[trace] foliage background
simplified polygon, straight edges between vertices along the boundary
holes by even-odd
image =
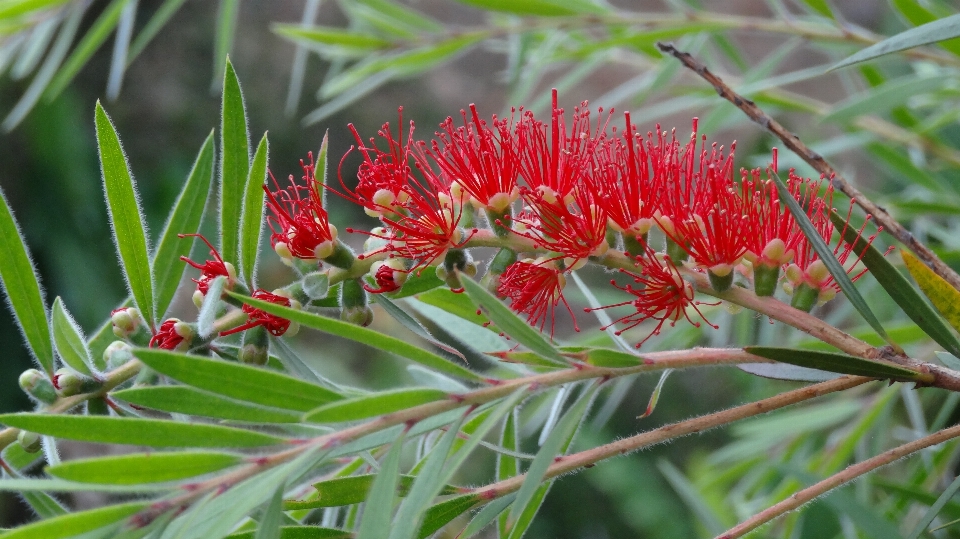
[[[0,182],[22,226],[50,298],[61,295],[87,333],[96,328],[125,295],[103,203],[93,127],[93,102],[103,96],[110,58],[109,47],[103,47],[55,101],[39,105],[16,130],[0,135]],[[316,105],[312,93],[321,83],[328,64],[311,54],[300,106],[293,118],[284,112],[294,46],[270,31],[270,22],[298,22],[304,5],[301,1],[250,0],[242,2],[231,58],[243,83],[252,135],[270,131],[271,169],[278,178],[299,173],[298,160],[316,147],[327,128],[334,164],[350,145],[346,123],[355,123],[362,134],[372,135],[384,120],[395,125],[397,106],[427,134],[444,118],[475,102],[484,115],[527,103],[509,101],[516,88],[504,80],[505,55],[481,45],[439,67],[405,80],[390,83],[318,124],[303,126],[299,120]],[[215,2],[188,1],[127,72],[119,99],[106,105],[120,134],[144,201],[148,225],[157,233],[203,139],[219,121],[219,97],[210,91],[214,63],[211,35],[216,19]],[[705,480],[719,471],[707,456],[745,433],[724,429],[606,462],[561,482],[549,495],[530,533],[530,537],[691,537],[703,534],[706,511],[726,524],[730,517],[716,512],[725,502],[709,499],[718,493],[699,483],[701,507],[685,493],[683,474]],[[731,368],[679,372],[669,379],[654,416],[639,421],[657,377],[638,377],[610,422],[586,429],[579,444],[584,447],[786,389],[789,383],[763,381]],[[710,95],[699,81],[680,73],[665,84],[644,94],[639,124],[652,129],[654,120],[685,135],[692,115],[713,119],[710,140],[737,141],[740,166],[763,165],[773,141],[743,119],[731,105],[715,100],[662,117],[647,113],[683,93]],[[780,116],[794,130],[837,163],[847,176],[895,210],[903,188],[902,176],[863,148],[870,141],[850,130],[850,122],[825,121],[797,112]],[[765,62],[773,50],[785,52],[764,76],[792,72],[841,58],[857,47],[810,43],[757,30],[722,32],[744,63],[718,52],[713,58],[718,70],[740,74]],[[601,102],[596,99],[658,63],[604,62],[579,81],[569,77],[587,63],[571,56],[542,73],[532,95],[541,101],[551,86],[562,83],[561,98],[566,107],[590,98],[592,107],[638,108],[639,101]],[[318,350],[327,372],[346,382],[378,387],[404,372],[391,362],[352,345],[313,335],[300,339],[304,349]],[[29,409],[29,403],[16,385],[17,374],[31,366],[8,310],[0,308],[0,412]],[[717,310],[710,319],[724,329],[701,339],[689,330],[685,342],[745,344],[776,337],[767,321],[745,315],[734,319]],[[888,36],[907,27],[895,8],[883,0],[835,3],[839,18]],[[829,103],[837,103],[865,86],[856,74],[837,72],[790,85],[788,90]],[[450,24],[464,26],[482,25],[486,15],[477,9],[447,0],[417,0],[411,5]],[[816,501],[800,537],[828,537],[838,532],[829,502]],[[703,10],[775,19],[769,2],[702,1]],[[849,403],[833,402],[812,414],[821,420],[812,430],[836,425],[852,415]],[[27,520],[29,514],[11,495],[0,499],[0,527]],[[27,86],[25,81],[0,81],[0,110],[8,110]],[[347,22],[334,1],[322,2],[318,23],[337,27]],[[677,4],[612,2],[627,9],[670,12]],[[344,206],[333,206],[335,223],[370,223]],[[950,219],[921,217],[913,223],[916,231],[951,227]],[[895,327],[899,318],[892,305],[873,300],[872,307]],[[283,266],[268,256],[263,281],[283,279]],[[906,405],[898,400],[884,410],[896,422],[908,422]],[[833,305],[824,312],[836,322],[849,316],[849,306]],[[958,140],[956,121],[944,126],[941,141]],[[893,76],[907,73],[903,63],[881,64]],[[138,9],[151,14],[162,2],[142,0]],[[377,328],[390,332],[391,320],[380,315]],[[180,298],[185,318],[193,312],[188,298]],[[920,394],[921,398],[935,402],[943,396]],[[923,358],[926,348],[915,347],[910,351]],[[904,205],[899,216],[917,215]],[[584,319],[586,333],[597,327]],[[75,504],[98,503],[77,497]]]

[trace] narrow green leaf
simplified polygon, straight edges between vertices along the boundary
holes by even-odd
[[[313,485],[317,492],[317,497],[312,499],[300,501],[286,501],[284,505],[285,510],[307,509],[343,506],[361,503],[367,498],[376,477],[375,473],[355,476],[342,477],[318,482]],[[416,477],[409,475],[401,475],[398,485],[398,496],[406,496]],[[445,485],[440,494],[453,494],[457,492],[457,487]]]
[[[831,212],[830,217],[837,229],[842,231],[845,241],[853,246],[854,253],[863,253],[861,260],[873,276],[896,303],[923,331],[950,353],[960,357],[960,342],[941,317],[916,290],[902,273],[895,268],[882,252],[860,236],[858,229],[845,223],[843,219],[835,212]],[[901,255],[912,275],[915,270],[920,274],[932,274],[931,270],[917,260],[907,251],[901,250]],[[927,292],[929,297],[950,297],[951,290],[957,301],[960,301],[960,294],[943,280],[946,289]],[[915,277],[919,284],[920,279]]]
[[[603,11],[597,4],[578,0],[568,2],[557,0],[458,0],[459,2],[485,10],[504,12],[519,15],[548,16],[567,16],[582,13],[599,13]]]
[[[876,87],[869,88],[842,101],[834,106],[820,121],[845,123],[863,115],[880,114],[904,103],[911,97],[930,92],[943,87],[949,81],[939,74],[929,76],[898,78]]]
[[[482,501],[481,497],[476,494],[467,494],[449,499],[434,505],[425,512],[424,519],[419,531],[418,539],[425,539],[453,520],[453,519],[467,511]]]
[[[284,24],[276,23],[270,26],[273,32],[296,43],[305,44],[334,45],[364,52],[372,50],[390,48],[393,43],[371,34],[366,34],[334,27],[314,26],[307,27],[297,24]]]
[[[410,273],[400,290],[386,295],[394,300],[416,295],[439,288],[445,284],[443,280],[439,279],[436,275],[436,266],[428,266],[419,271]]]
[[[40,490],[28,490],[24,489],[19,491],[20,494],[34,512],[42,519],[47,519],[66,514],[69,512],[60,502],[47,493]],[[31,481],[19,472],[16,465],[9,457],[14,455],[9,455],[5,454],[4,456],[7,460],[7,466],[5,471],[16,480],[21,480],[25,482]],[[20,448],[19,444],[14,444],[14,446]]]
[[[427,388],[412,388],[389,391],[384,391],[369,395],[339,401],[326,404],[305,414],[304,421],[316,423],[330,423],[352,421],[385,414],[412,407],[449,398],[449,393],[440,390]]]
[[[699,491],[683,473],[666,460],[661,458],[657,462],[657,467],[684,502],[697,518],[711,536],[721,535],[727,527],[722,523]]]
[[[505,511],[514,501],[516,497],[516,493],[512,493],[492,501],[481,509],[470,521],[467,526],[458,536],[463,539],[469,539],[475,536],[498,517],[506,517]],[[505,537],[505,531],[501,529],[499,537]]]
[[[199,229],[210,194],[214,168],[214,136],[212,130],[210,135],[206,138],[195,160],[185,183],[168,217],[152,260],[152,268],[155,279],[155,289],[157,316],[163,318],[175,294],[186,266],[179,259],[190,254],[193,241],[179,238],[178,234],[196,233]]]
[[[131,0],[114,0],[103,11],[73,50],[70,56],[57,71],[56,77],[52,81],[44,93],[44,98],[49,102],[56,98],[68,85],[99,48],[107,39],[117,25],[123,10]]]
[[[797,381],[819,382],[839,378],[839,374],[789,364],[771,363],[751,363],[736,365],[740,370],[758,376],[771,379]]]
[[[305,412],[324,404],[342,399],[340,395],[326,388],[276,372],[256,367],[156,349],[138,349],[135,353],[136,357],[156,371],[191,386],[246,402]]]
[[[221,299],[227,280],[227,276],[219,275],[209,282],[209,288],[203,298],[197,318],[197,332],[200,337],[204,339],[210,338],[216,330],[215,324],[217,317],[223,306]]]
[[[3,254],[0,258],[0,278],[9,304],[30,351],[39,364],[49,375],[54,372],[54,357],[46,310],[38,276],[30,258],[27,247],[4,194],[0,189],[0,250]]]
[[[70,314],[63,305],[60,296],[55,298],[51,312],[51,329],[58,353],[62,360],[73,369],[88,376],[93,376],[89,366],[93,364],[86,342],[81,330]]]
[[[520,439],[516,410],[507,415],[501,432],[500,445],[506,449],[515,452],[520,450]],[[521,471],[520,462],[516,457],[502,453],[497,453],[496,480],[502,481],[518,475]],[[467,530],[475,530],[468,534],[465,529],[464,536],[466,538],[479,531],[489,522],[481,518],[479,513],[468,525]],[[504,503],[505,497],[492,503],[480,512],[492,512],[496,509],[487,509],[495,504],[503,506],[490,518],[498,517],[506,507],[511,503],[515,496],[509,496],[510,502]],[[500,537],[506,536],[507,515],[503,515],[498,521],[498,532]]]
[[[266,132],[257,147],[246,181],[246,185],[241,216],[240,240],[240,256],[241,272],[251,289],[255,288],[255,274],[263,224],[265,195],[263,188],[267,174],[269,145]]]
[[[887,334],[876,317],[857,290],[846,271],[837,259],[834,253],[826,243],[812,223],[806,213],[799,205],[781,178],[774,172],[772,176],[776,184],[781,200],[793,215],[796,222],[807,239],[808,243],[818,255],[838,285],[850,302],[876,332],[895,349],[900,348]]]
[[[649,417],[655,409],[664,385],[668,377],[673,371],[673,369],[665,369],[662,373],[648,401],[648,404],[644,412],[640,417],[641,418]]]
[[[180,8],[186,0],[165,0],[163,4],[153,12],[153,14],[143,27],[128,49],[127,58],[126,62],[128,67],[132,63],[173,16]]]
[[[224,71],[225,65],[230,63],[229,57],[237,28],[239,9],[239,0],[220,0],[217,17],[214,41],[214,70],[213,75],[214,81],[212,90],[216,90],[216,81],[220,73]],[[225,69],[231,70],[232,66]]]
[[[136,189],[120,141],[113,124],[98,101],[96,105],[95,119],[98,144],[108,211],[115,240],[123,267],[128,286],[136,304],[144,318],[153,328],[155,317],[153,287],[145,225]]]
[[[955,14],[902,32],[859,51],[831,67],[829,71],[834,70],[896,52],[960,36],[960,14]]]
[[[136,493],[152,493],[167,492],[176,487],[157,485],[148,485],[144,484],[138,485],[95,485],[57,479],[0,479],[0,491],[11,492],[92,492],[125,494]]]
[[[220,172],[220,212],[221,254],[224,260],[237,264],[239,253],[239,230],[244,186],[248,176],[250,164],[248,127],[243,96],[238,78],[231,62],[227,59],[223,83]],[[222,0],[221,10],[228,4],[235,4],[237,0]]]
[[[367,499],[357,533],[357,539],[386,539],[389,534],[393,512],[397,497],[397,490],[400,476],[399,469],[405,432],[401,432],[401,434],[393,443],[382,463],[379,472],[373,482],[368,499]]]
[[[827,0],[804,0],[804,3],[810,8],[819,14],[832,19],[836,19],[832,12],[830,4]]]
[[[522,512],[521,512],[514,525],[510,530],[510,533],[507,539],[521,539],[532,522],[555,480],[551,479],[538,487]]]
[[[580,397],[563,416],[547,437],[527,471],[524,481],[517,493],[517,497],[510,511],[506,527],[509,532],[509,537],[519,539],[526,527],[520,518],[527,512],[528,507],[539,507],[539,503],[534,504],[537,492],[540,489],[548,468],[569,444],[576,430],[587,411],[598,386],[592,385]],[[522,520],[532,520],[532,514],[528,518]]]
[[[467,295],[485,310],[492,321],[503,331],[513,339],[544,358],[553,361],[559,365],[567,366],[567,364],[557,350],[538,332],[513,312],[483,287],[465,275],[461,275],[461,282]]]
[[[151,419],[93,416],[59,415],[43,415],[28,413],[0,414],[0,423],[13,427],[45,435],[90,442],[141,445],[156,447],[252,447],[282,443],[282,439],[264,434],[235,428],[202,424],[189,424],[163,420]]]
[[[259,521],[255,539],[280,539],[281,535],[281,521],[283,516],[282,507],[283,494],[285,489],[284,485],[280,485],[276,490]]]
[[[354,535],[349,531],[331,528],[324,528],[313,526],[284,526],[280,528],[280,533],[279,537],[282,539],[350,539]],[[247,532],[239,533],[229,535],[224,539],[255,539],[255,532],[251,531]]]
[[[207,452],[152,452],[73,460],[45,468],[47,472],[56,477],[77,482],[130,485],[178,480],[214,472],[238,464],[243,460],[240,456],[225,453]]]
[[[645,359],[635,354],[604,348],[591,348],[579,353],[585,355],[587,363],[598,367],[617,368],[626,368],[642,365]]]
[[[926,296],[949,323],[960,332],[960,292],[952,286],[945,280],[907,251],[901,249],[901,255],[909,272]],[[956,356],[960,358],[960,354],[951,351]]]
[[[891,363],[865,359],[841,353],[774,347],[751,346],[743,348],[746,352],[772,360],[824,371],[902,381],[928,381],[929,376]]]
[[[149,502],[132,502],[69,514],[37,522],[11,530],[6,531],[3,535],[4,539],[65,539],[112,524],[132,515],[149,505]]]
[[[478,312],[477,306],[468,295],[455,293],[446,287],[431,290],[418,295],[416,300],[438,308],[456,316],[492,331],[498,331],[491,323],[490,319]]]
[[[405,327],[449,355],[449,359],[458,359],[466,363],[466,357],[455,348],[437,340],[424,326],[404,310],[400,308],[382,294],[373,294],[374,300],[383,307],[386,312]]]
[[[305,326],[368,345],[375,348],[401,356],[443,373],[463,379],[479,382],[483,380],[481,376],[444,358],[416,346],[373,330],[345,322],[241,295],[228,291],[227,294],[252,306],[274,315],[282,317]]]
[[[287,411],[242,403],[187,386],[156,386],[154,387],[139,387],[111,392],[111,397],[131,403],[138,406],[167,412],[255,423],[299,423],[300,415]]]

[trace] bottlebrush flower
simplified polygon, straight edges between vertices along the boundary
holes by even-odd
[[[363,160],[358,171],[358,186],[352,191],[343,183],[342,170],[344,161],[354,148],[347,152],[341,161],[338,173],[343,192],[338,194],[363,207],[369,216],[378,217],[386,212],[392,212],[405,201],[407,181],[411,172],[408,161],[410,156],[414,130],[414,123],[410,122],[406,142],[403,139],[402,107],[398,109],[399,115],[399,127],[397,139],[393,137],[389,123],[384,123],[377,134],[386,140],[387,151],[380,150],[373,138],[369,140],[370,145],[366,146],[353,124],[348,125],[357,142],[356,149],[362,154]]]
[[[191,237],[198,237],[205,243],[210,250],[211,260],[206,260],[202,265],[184,256],[179,257],[181,260],[191,266],[201,271],[201,276],[197,279],[192,279],[197,285],[197,290],[201,295],[205,296],[209,289],[209,285],[212,280],[219,276],[225,276],[228,280],[227,284],[228,288],[234,284],[237,278],[236,270],[233,264],[224,261],[219,253],[203,235],[196,233],[190,234],[178,234],[178,238]]]
[[[510,299],[510,308],[520,314],[525,314],[529,323],[542,331],[548,318],[551,325],[549,334],[553,335],[556,321],[556,309],[561,302],[573,318],[575,331],[579,331],[573,311],[563,296],[562,290],[566,283],[565,277],[551,260],[537,260],[528,259],[511,264],[501,276],[497,291],[499,295]]]
[[[441,130],[436,133],[440,141],[433,141],[430,155],[444,175],[469,195],[469,201],[496,214],[503,214],[519,196],[517,184],[519,165],[514,142],[512,119],[499,119],[493,115],[491,128],[479,116],[475,106],[471,103],[469,119],[465,111],[461,111],[463,125],[455,128],[453,119],[448,117],[440,126]]]
[[[646,245],[645,254],[636,258],[638,268],[638,272],[620,270],[634,281],[635,285],[620,286],[612,279],[611,284],[633,296],[631,300],[598,308],[603,309],[630,305],[635,311],[619,319],[601,329],[605,329],[622,322],[626,326],[616,331],[617,336],[633,328],[647,320],[655,320],[659,323],[648,336],[636,344],[637,349],[651,337],[659,334],[664,324],[668,322],[672,328],[679,319],[684,318],[697,328],[701,323],[691,317],[688,309],[692,308],[702,321],[715,328],[704,316],[697,306],[703,303],[694,300],[694,287],[683,279],[679,271],[668,257],[662,260]],[[586,313],[597,309],[586,308]]]
[[[539,191],[544,199],[549,201],[566,199],[589,173],[594,147],[605,138],[606,124],[598,123],[594,133],[590,124],[590,113],[585,102],[574,110],[570,132],[568,133],[563,109],[559,108],[557,90],[553,89],[551,119],[548,140],[547,126],[534,118],[533,113],[529,111],[524,113],[517,125],[515,141],[522,175],[531,190]]]
[[[189,347],[195,334],[192,328],[187,324],[176,318],[171,318],[164,321],[158,330],[149,341],[149,347],[153,347],[170,350],[184,351]]]
[[[369,273],[373,275],[374,279],[377,284],[377,289],[363,282],[363,289],[370,293],[385,293],[394,292],[400,289],[406,280],[408,273],[402,261],[395,259],[388,259],[388,260],[374,263]]]
[[[520,191],[528,207],[515,217],[514,221],[522,226],[513,228],[514,233],[532,240],[536,243],[537,247],[560,254],[565,260],[566,265],[575,269],[584,263],[588,257],[602,255],[609,247],[606,238],[606,227],[607,217],[596,200],[595,195],[585,188],[579,188],[574,191],[571,204],[545,195],[543,191],[533,191],[526,188]]]
[[[289,178],[290,186],[282,190],[275,179],[272,179],[276,190],[272,191],[265,185],[266,205],[270,212],[268,219],[272,232],[271,237],[271,245],[281,258],[288,261],[293,257],[308,260],[323,259],[333,254],[338,236],[337,228],[329,222],[329,217],[323,205],[322,190],[324,185],[315,177],[315,166],[312,152],[308,154],[310,164],[300,161],[303,172],[304,186],[296,185],[292,175]]]
[[[292,324],[289,320],[268,313],[245,303],[242,307],[242,311],[248,315],[248,319],[246,323],[226,331],[220,332],[220,337],[244,331],[254,327],[261,326],[271,334],[278,337],[283,335],[289,331],[291,337],[299,330],[299,324]],[[287,297],[272,293],[262,289],[258,289],[252,294],[253,298],[284,306],[299,308],[299,303]]]

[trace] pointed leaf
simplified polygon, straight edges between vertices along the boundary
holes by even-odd
[[[43,415],[27,413],[0,414],[0,423],[13,427],[49,436],[90,442],[141,445],[156,447],[254,447],[282,443],[282,439],[264,434],[236,428],[201,424],[191,424],[152,419],[92,416],[58,415]]]
[[[212,130],[210,135],[206,138],[193,164],[192,168],[167,220],[152,260],[155,285],[157,315],[162,319],[175,294],[186,266],[179,261],[180,256],[189,256],[193,242],[179,238],[178,234],[196,233],[199,229],[210,194],[214,167],[214,136]]]
[[[740,370],[761,377],[780,380],[820,382],[838,378],[840,374],[788,364],[768,363],[749,363],[736,365]]]
[[[867,61],[884,55],[960,36],[960,14],[955,14],[905,31],[883,40],[852,55],[831,67],[830,71],[861,62]]]
[[[448,399],[450,395],[444,391],[427,388],[413,388],[379,392],[370,395],[333,402],[312,410],[304,416],[304,421],[316,423],[330,423],[352,421],[385,414],[436,401]]]
[[[371,346],[375,348],[401,356],[443,373],[463,379],[480,382],[484,379],[479,375],[442,357],[416,346],[373,330],[319,315],[244,296],[228,291],[227,294],[266,312],[303,325]]]
[[[215,323],[219,312],[223,306],[221,299],[227,280],[226,276],[220,275],[210,281],[207,293],[203,295],[203,300],[197,318],[197,332],[200,337],[204,339],[211,337],[216,330]]]
[[[668,377],[673,371],[673,369],[665,369],[662,373],[651,395],[644,413],[638,418],[645,418],[650,416],[655,409],[664,385]]]
[[[304,26],[297,24],[281,24],[277,23],[270,26],[273,32],[296,43],[307,44],[332,45],[349,49],[355,49],[359,52],[366,53],[372,50],[391,48],[393,43],[371,34],[366,34],[334,27],[316,26]]]
[[[899,348],[887,334],[876,317],[857,290],[846,271],[837,259],[832,249],[828,246],[797,201],[791,194],[782,179],[774,172],[772,176],[776,184],[780,199],[788,208],[810,245],[827,268],[837,284],[846,296],[850,302],[876,332],[895,349]]]
[[[463,539],[468,539],[474,536],[480,532],[494,520],[501,516],[505,516],[504,511],[512,504],[516,497],[516,493],[512,493],[492,501],[481,509],[471,520],[463,531],[458,535]],[[505,532],[501,530],[501,537],[505,536]]]
[[[50,375],[54,370],[54,358],[45,305],[36,270],[31,261],[27,247],[4,194],[0,190],[0,254],[0,277],[7,300],[30,351],[43,369]]]
[[[241,272],[251,289],[255,288],[255,273],[263,224],[265,194],[263,188],[267,174],[269,145],[266,132],[257,147],[247,178],[242,210],[240,234],[240,260]]]
[[[20,494],[34,512],[42,519],[47,519],[66,514],[69,512],[61,503],[49,494],[40,490],[24,490],[19,491]],[[5,455],[7,459],[7,466],[5,470],[14,478],[28,482],[32,480],[26,478],[16,469],[16,465]],[[18,443],[14,446],[20,447]]]
[[[638,366],[644,363],[644,359],[636,354],[603,348],[591,348],[577,354],[582,354],[586,356],[586,362],[594,366],[612,368],[625,368]]]
[[[243,459],[239,456],[225,453],[207,452],[152,452],[73,460],[47,467],[46,471],[53,476],[72,481],[91,483],[130,485],[178,480],[214,472],[240,463]]]
[[[343,477],[318,482],[313,485],[317,492],[317,498],[301,501],[286,501],[284,505],[285,510],[306,509],[343,506],[361,503],[366,499],[376,477],[375,473],[355,476]],[[416,477],[408,475],[401,475],[398,485],[397,496],[406,496]],[[440,492],[445,495],[457,493],[457,487],[446,485]]]
[[[276,372],[256,367],[156,349],[137,349],[134,355],[148,366],[160,373],[186,384],[208,391],[247,402],[291,410],[306,411],[343,398],[329,389]]]
[[[375,478],[365,505],[362,518],[357,533],[357,539],[387,539],[389,532],[396,499],[400,475],[399,469],[405,432],[394,441],[382,463],[379,472]]]
[[[111,121],[98,101],[95,114],[97,138],[107,204],[111,225],[129,289],[140,312],[152,328],[155,317],[153,294],[153,280],[151,275],[145,226],[134,181],[132,177],[116,131]]]
[[[220,208],[221,254],[224,260],[237,264],[239,253],[239,230],[243,193],[250,166],[249,139],[244,101],[239,81],[231,62],[227,59],[223,84],[221,140],[220,179]],[[227,3],[234,3],[236,0],[222,0]]]
[[[500,445],[505,449],[516,452],[520,450],[520,440],[516,410],[506,416],[501,434]],[[496,480],[502,481],[518,475],[521,471],[520,462],[516,457],[503,453],[497,453]],[[488,522],[481,519],[479,513],[468,526],[466,530],[475,530],[469,534],[465,530],[464,537],[469,537],[474,533],[479,532]],[[501,537],[506,535],[507,514],[498,520],[498,530]],[[502,505],[492,518],[499,515],[510,503]],[[507,498],[506,497],[491,503],[493,505]],[[481,512],[487,511],[490,506],[486,506]],[[512,503],[514,496],[508,496]],[[488,512],[495,511],[491,508]]]
[[[313,526],[284,526],[280,528],[280,533],[279,537],[282,539],[351,539],[354,535],[349,531],[331,528],[325,528]],[[255,532],[251,531],[228,535],[225,539],[255,539]]]
[[[59,295],[54,301],[51,313],[51,328],[58,353],[62,360],[73,369],[88,376],[93,376],[89,366],[93,364],[90,353],[87,348],[85,339],[78,325],[63,305]]]
[[[438,348],[448,354],[450,359],[458,359],[466,363],[466,357],[458,350],[438,340],[419,322],[404,310],[400,308],[382,294],[373,294],[374,300],[384,308],[384,310],[405,327]]]
[[[281,535],[281,531],[280,526],[283,515],[282,508],[282,503],[284,488],[283,484],[276,489],[259,522],[255,539],[280,539]]]
[[[595,4],[578,0],[569,2],[557,0],[458,0],[459,2],[485,10],[506,12],[518,15],[548,16],[567,16],[582,13],[595,13],[603,11]]]
[[[483,501],[478,494],[466,494],[449,499],[434,505],[425,512],[424,519],[419,531],[419,539],[425,539],[437,531],[457,517]]]
[[[930,382],[930,375],[916,372],[892,363],[866,359],[840,353],[773,347],[750,346],[743,348],[746,352],[772,360],[790,364],[824,371],[902,381],[913,381]]]
[[[398,291],[386,294],[389,298],[395,300],[419,294],[444,286],[445,282],[436,276],[436,266],[428,266],[417,272],[412,272],[404,283],[402,288]]]
[[[554,361],[559,365],[568,366],[557,350],[539,333],[507,307],[483,287],[465,275],[461,275],[461,282],[467,295],[485,310],[492,321],[503,331],[513,339],[546,359]]]
[[[901,251],[901,255],[908,270],[923,292],[954,329],[960,330],[960,291],[957,290],[941,277],[910,253],[906,251]],[[960,357],[960,353],[954,355]]]
[[[298,423],[301,415],[288,411],[247,404],[186,386],[155,386],[153,387],[139,387],[111,392],[110,396],[138,406],[167,412],[255,423]]]
[[[112,524],[132,515],[149,505],[149,502],[132,502],[130,503],[122,504],[69,514],[33,523],[11,530],[6,531],[3,535],[4,539],[65,539]]]
[[[861,260],[871,273],[895,302],[926,334],[950,353],[960,357],[960,341],[934,309],[930,305],[916,290],[902,273],[894,267],[882,252],[859,235],[858,229],[848,225],[844,226],[844,220],[835,212],[831,212],[831,219],[836,227],[843,232],[845,241],[853,246],[854,252],[863,254]],[[922,280],[929,283],[937,282],[931,276],[940,279],[945,289],[935,288],[927,291],[921,283],[921,288],[929,297],[948,298],[952,292],[955,298],[960,302],[960,293],[936,275],[906,250],[899,251],[908,269],[918,283]]]

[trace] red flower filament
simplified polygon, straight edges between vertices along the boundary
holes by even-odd
[[[556,321],[556,309],[561,302],[570,314],[573,321],[575,330],[579,331],[573,312],[563,296],[562,291],[566,281],[564,275],[549,261],[536,262],[528,260],[512,263],[500,277],[500,283],[497,291],[499,295],[510,299],[510,306],[515,312],[526,315],[529,323],[542,331],[548,318],[550,322],[550,334],[553,335]]]
[[[324,186],[316,178],[312,151],[308,156],[310,164],[299,161],[304,173],[305,186],[300,186],[295,183],[292,174],[289,178],[291,185],[285,189],[281,189],[276,180],[272,179],[277,190],[272,191],[266,186],[262,187],[266,194],[266,205],[270,212],[268,221],[272,230],[271,245],[281,258],[288,259],[292,257],[308,260],[322,259],[331,255],[334,251],[338,233],[336,227],[330,223],[327,212],[323,206],[322,190]]]
[[[241,310],[248,315],[248,319],[246,323],[226,331],[221,332],[219,336],[224,336],[244,331],[254,327],[261,326],[274,336],[278,337],[283,335],[290,327],[292,323],[288,320],[268,313],[262,310],[244,303]],[[291,301],[289,298],[268,292],[262,289],[257,289],[252,295],[253,298],[272,303],[285,306],[291,306]]]
[[[219,253],[205,237],[200,234],[195,233],[191,234],[178,234],[178,238],[191,237],[198,237],[208,246],[212,260],[206,260],[202,265],[184,256],[179,257],[182,261],[201,271],[201,276],[197,279],[192,279],[197,285],[197,290],[204,295],[208,292],[210,283],[213,279],[219,276],[225,276],[228,280],[227,286],[229,287],[237,278],[236,270],[232,264],[224,261]]]

